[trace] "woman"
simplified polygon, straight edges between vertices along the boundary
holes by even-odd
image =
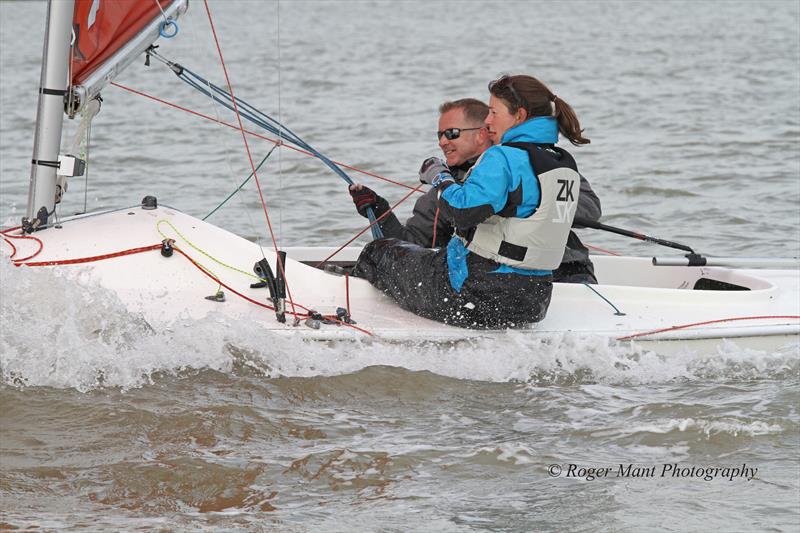
[[[450,220],[456,231],[445,250],[431,250],[393,239],[377,240],[365,246],[354,273],[367,279],[409,311],[447,324],[472,328],[499,328],[518,327],[544,319],[552,291],[552,271],[560,264],[578,200],[580,178],[573,158],[568,152],[555,146],[559,132],[576,145],[588,143],[572,108],[534,77],[520,75],[503,77],[490,83],[489,115],[485,121],[494,145],[483,154],[462,184],[456,183],[446,166],[433,159],[426,161],[420,170],[420,180],[439,189],[440,215]]]

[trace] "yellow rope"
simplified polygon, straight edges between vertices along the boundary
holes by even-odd
[[[192,248],[209,259],[224,267],[249,277],[260,281],[264,281],[259,277],[230,265],[223,262],[209,254],[191,242],[182,234],[175,227],[171,222],[162,219],[157,222],[157,230],[161,236],[166,239],[171,238],[164,233],[160,228],[161,224],[166,224],[174,231],[176,235]],[[198,262],[198,265],[209,273],[214,274],[212,270]],[[214,276],[219,280],[219,276]]]

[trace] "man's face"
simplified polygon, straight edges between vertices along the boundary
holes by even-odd
[[[448,165],[452,167],[459,165],[472,158],[479,156],[484,148],[481,141],[481,135],[485,135],[482,124],[473,124],[468,122],[462,109],[452,109],[440,115],[438,126],[438,131],[442,132],[452,128],[462,129],[458,138],[449,139],[443,133],[439,138],[438,142]],[[462,131],[469,128],[469,131]]]

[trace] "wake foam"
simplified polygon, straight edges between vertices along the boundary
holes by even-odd
[[[283,376],[304,377],[348,374],[373,365],[398,366],[414,371],[428,371],[452,378],[498,382],[519,382],[537,385],[597,382],[620,384],[666,382],[678,380],[788,379],[800,370],[797,343],[773,353],[742,349],[732,342],[725,342],[709,354],[686,349],[666,356],[636,345],[618,343],[604,338],[564,334],[541,339],[512,330],[497,337],[450,343],[397,344],[371,340],[322,342],[279,336],[260,328],[258,322],[231,321],[220,315],[194,320],[184,317],[156,330],[142,316],[129,312],[116,295],[92,282],[85,270],[58,271],[14,266],[0,260],[0,324],[3,333],[0,342],[0,366],[3,384],[15,386],[44,386],[85,391],[101,387],[135,388],[152,382],[161,373],[178,374],[188,370],[211,370],[227,373],[252,373],[266,378]]]
[[[647,433],[666,434],[675,432],[682,433],[691,432],[703,434],[707,437],[718,435],[727,435],[734,436],[745,435],[750,437],[763,435],[778,434],[784,432],[784,428],[778,424],[772,424],[762,421],[742,421],[734,418],[715,420],[708,420],[697,418],[684,418],[680,419],[665,419],[645,425],[634,425],[620,432],[627,435],[632,435],[638,433]]]

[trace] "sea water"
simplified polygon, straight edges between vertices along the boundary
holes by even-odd
[[[728,341],[712,349],[685,349],[666,355],[645,347],[571,335],[533,340],[519,334],[455,344],[319,343],[273,338],[254,322],[230,323],[214,315],[199,322],[180,319],[158,332],[100,287],[49,271],[27,271],[0,261],[0,527],[48,530],[496,531],[795,530],[800,526],[800,414],[800,355],[796,342],[771,352],[748,350]],[[800,7],[797,2],[459,2],[210,2],[209,7],[234,93],[277,119],[334,160],[412,186],[421,160],[436,153],[437,106],[446,99],[487,96],[486,83],[505,72],[537,75],[575,109],[592,144],[571,150],[602,201],[605,222],[680,242],[713,256],[798,257],[800,248]],[[208,214],[249,175],[250,167],[240,133],[112,85],[92,126],[89,176],[72,179],[60,215],[138,204],[145,193],[200,218]],[[25,211],[46,3],[0,1],[0,223],[15,226]],[[341,180],[317,161],[284,148],[273,153],[258,173],[279,246],[343,244],[363,227]],[[175,39],[160,41],[158,52],[222,86],[225,81],[204,2],[194,1]],[[184,85],[160,63],[137,61],[116,79],[119,84],[233,124],[236,119]],[[252,181],[208,221],[271,246],[258,193]],[[670,250],[594,231],[581,231],[582,240],[601,249],[636,255],[675,255]],[[355,170],[348,173],[396,203],[408,190]],[[273,145],[251,137],[252,158],[259,162]],[[411,212],[409,201],[398,208],[401,220]],[[77,127],[66,121],[67,138]]]

